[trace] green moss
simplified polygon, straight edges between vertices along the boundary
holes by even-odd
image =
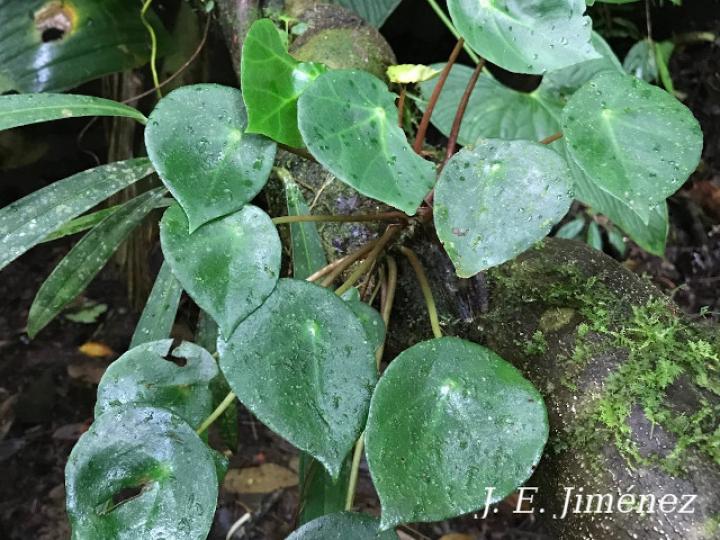
[[[575,329],[575,348],[566,355],[555,353],[563,368],[562,386],[575,391],[577,378],[590,360],[605,351],[617,351],[624,360],[604,382],[602,391],[592,398],[554,445],[557,450],[582,449],[589,454],[611,440],[630,464],[658,464],[669,472],[677,474],[682,470],[684,452],[693,447],[720,464],[720,406],[710,404],[707,399],[710,394],[720,395],[718,343],[711,343],[698,329],[676,314],[668,298],[654,298],[641,307],[630,307],[635,299],[631,291],[613,291],[596,276],[588,278],[573,264],[549,270],[521,261],[502,268],[490,276],[496,286],[511,289],[502,293],[502,298],[518,298],[518,304],[510,309],[536,304],[552,307],[566,319],[571,311],[579,314],[583,320]],[[634,441],[630,420],[632,411],[639,406],[648,420],[673,434],[678,442],[668,455],[642,455]],[[666,402],[667,389],[682,377],[707,391],[693,411],[685,413],[670,409]],[[536,332],[523,349],[529,354],[544,354],[548,348],[542,332]],[[546,322],[548,310],[541,315],[539,327],[546,331],[556,326]]]

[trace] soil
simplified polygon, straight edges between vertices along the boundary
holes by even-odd
[[[100,274],[76,305],[91,301],[108,307],[94,324],[75,323],[61,316],[30,342],[25,331],[28,310],[37,289],[52,268],[68,250],[72,242],[63,240],[33,249],[0,274],[0,538],[10,540],[33,538],[44,540],[68,539],[69,531],[64,510],[63,468],[72,446],[91,421],[97,380],[104,367],[127,349],[138,314],[129,307],[123,278],[111,264]],[[675,85],[701,124],[706,138],[701,168],[670,201],[671,230],[665,259],[649,255],[633,245],[623,263],[638,273],[647,273],[658,286],[674,296],[679,305],[690,314],[720,319],[720,301],[717,293],[720,282],[720,45],[702,42],[681,47],[672,58],[671,71]],[[0,207],[52,181],[95,165],[94,154],[102,156],[103,130],[96,124],[80,143],[76,137],[87,123],[75,120],[22,130],[20,137],[43,149],[32,162],[10,167],[0,138]],[[211,539],[224,539],[231,526],[249,510],[254,514],[252,521],[232,538],[283,539],[293,527],[298,497],[296,487],[265,495],[240,495],[222,491]],[[401,62],[429,62],[440,60],[438,51],[450,51],[454,39],[438,24],[424,2],[405,1],[383,29]],[[514,501],[508,500],[489,520],[466,518],[403,529],[412,538],[436,538],[452,532],[466,534],[475,539],[521,539],[544,538],[530,517],[510,513]],[[291,468],[296,467],[296,451],[257,422],[247,411],[240,411],[240,445],[230,462],[233,469],[271,462]],[[654,36],[659,40],[676,33],[700,30],[720,33],[720,1],[686,2],[686,7],[653,8]],[[363,465],[357,502],[361,510],[376,514],[379,508],[366,469]],[[180,339],[188,336],[197,314],[185,298],[173,334]],[[107,346],[109,355],[99,358],[89,357],[78,349],[89,341]],[[621,15],[642,22],[642,16],[624,6]],[[619,51],[629,47],[627,37],[610,41]],[[97,93],[100,87],[92,84],[82,91]]]

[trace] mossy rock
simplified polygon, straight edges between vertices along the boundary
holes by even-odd
[[[357,69],[366,71],[384,80],[387,67],[397,62],[395,56],[389,45],[378,31],[364,22],[361,18],[345,8],[333,5],[317,4],[301,13],[298,18],[307,28],[292,44],[290,52],[298,60],[324,63],[333,69]]]
[[[429,229],[412,243],[428,270],[445,333],[484,343],[521,369],[544,395],[551,420],[551,439],[536,474],[527,484],[539,488],[534,501],[536,516],[557,540],[617,539],[718,538],[714,531],[720,511],[720,431],[717,424],[720,415],[719,342],[716,329],[688,321],[657,289],[607,256],[581,243],[548,238],[510,263],[467,280],[457,278]],[[424,305],[411,269],[402,264],[388,348],[391,355],[430,335]],[[570,495],[583,494],[582,508],[587,510],[588,494],[606,495],[600,508],[604,510],[610,495],[616,504],[622,494],[645,495],[644,510],[655,497],[655,513],[619,512],[616,505],[613,513],[570,513],[560,520],[567,488],[574,488]],[[672,513],[659,512],[659,502],[664,496],[667,509],[675,496],[682,501],[695,494],[694,514],[680,513],[681,501]],[[599,498],[590,499],[590,510],[595,510]]]

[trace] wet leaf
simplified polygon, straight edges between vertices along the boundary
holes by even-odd
[[[305,281],[281,279],[273,293],[260,308],[242,322],[227,342],[219,341],[220,367],[239,400],[271,429],[321,462],[333,477],[337,477],[342,463],[363,428],[371,391],[377,378],[374,355],[361,323],[344,302],[329,290]]]
[[[297,126],[297,99],[311,82],[327,69],[324,65],[310,62],[299,62],[289,54],[275,25],[268,19],[262,19],[255,22],[250,29],[243,44],[242,53],[241,76],[244,102],[247,108],[248,120],[247,132],[263,134],[281,143],[295,147],[303,147],[304,143]]]
[[[363,18],[370,24],[378,28],[382,26],[383,24],[399,4],[401,0],[334,0],[334,2],[352,10]]]
[[[0,93],[13,91],[21,93],[63,91],[104,75],[141,66],[150,59],[150,37],[139,15],[139,8],[136,3],[123,0],[77,0],[69,1],[47,0],[4,0],[0,5],[0,40],[3,45],[0,49]],[[150,11],[147,18],[154,29],[162,52],[167,41],[167,34],[158,18]]]
[[[588,228],[586,238],[586,243],[592,247],[597,250],[602,251],[603,246],[603,242],[601,233],[599,225],[595,221],[591,221]]]
[[[643,249],[657,256],[664,256],[666,242],[669,226],[667,203],[663,201],[650,210],[648,223],[644,223],[640,216],[619,199],[604,191],[590,180],[570,158],[567,162],[570,167],[574,182],[575,196],[581,201],[592,208],[595,212],[603,214],[619,227]]]
[[[161,178],[188,216],[190,232],[209,221],[240,209],[257,195],[268,179],[276,151],[276,144],[265,137],[246,133],[247,118],[240,90],[213,84],[198,84],[179,88],[163,98],[152,112],[144,135],[149,156]]]
[[[61,227],[64,223],[81,214],[123,188],[152,173],[153,170],[148,159],[140,158],[105,165],[79,173],[36,191],[0,210],[0,270],[32,247],[44,240],[47,235]]]
[[[223,484],[224,489],[230,493],[243,494],[264,494],[271,493],[277,490],[297,486],[298,482],[298,478],[296,473],[286,468],[276,464],[270,463],[266,463],[256,467],[252,467],[240,469],[230,469],[226,475]]]
[[[185,342],[172,350],[172,339],[164,339],[158,341],[148,342],[132,348],[111,364],[100,381],[94,413],[96,417],[113,408],[130,404],[138,406],[148,406],[166,409],[183,419],[195,428],[213,411],[212,395],[209,388],[210,382],[218,373],[216,362],[208,352],[193,343]],[[184,362],[184,365],[177,365],[172,359]]]
[[[147,538],[172,540],[205,540],[212,524],[218,493],[217,459],[213,451],[207,447],[188,424],[165,409],[129,406],[114,408],[97,418],[88,432],[81,437],[71,453],[65,471],[68,515],[73,529],[73,538],[102,538],[124,540]]]
[[[585,227],[585,217],[578,217],[573,220],[565,224],[559,228],[555,235],[557,238],[574,239],[581,233]]]
[[[337,480],[333,480],[321,464],[306,453],[302,452],[299,459],[300,493],[300,502],[298,516],[298,524],[302,525],[324,515],[341,511],[345,509],[350,477],[352,454],[348,455],[343,463]]]
[[[33,337],[41,330],[70,302],[80,294],[100,271],[127,236],[155,206],[164,193],[164,188],[155,188],[127,202],[118,210],[106,218],[85,235],[58,264],[40,288],[30,308],[28,319],[28,336]]]
[[[591,44],[591,19],[584,15],[586,7],[584,0],[528,0],[521,2],[500,2],[496,0],[448,0],[448,6],[451,17],[458,30],[472,48],[489,61],[512,72],[542,74],[547,71],[561,68],[600,57]]]
[[[305,279],[328,263],[320,236],[317,228],[317,224],[312,222],[290,224],[292,248],[293,277],[297,279]],[[284,183],[288,215],[309,215],[311,212],[298,185],[293,180],[288,170],[279,169],[284,172],[279,173]]]
[[[385,338],[385,324],[379,312],[369,305],[361,300],[360,293],[356,287],[351,288],[342,295],[343,298],[362,324],[373,350],[377,350],[384,342]]]
[[[117,116],[133,118],[144,124],[146,120],[145,116],[139,111],[133,108],[111,100],[89,96],[65,94],[21,94],[0,96],[0,130],[55,120],[80,117],[95,116]]]
[[[298,105],[299,128],[310,152],[320,163],[341,180],[361,193],[413,215],[421,202],[433,185],[435,173],[433,164],[416,155],[408,143],[405,134],[397,125],[397,110],[394,103],[394,96],[380,80],[365,72],[340,70],[327,72],[319,77],[300,97]]]
[[[171,269],[167,262],[163,262],[145,306],[132,337],[130,348],[149,342],[167,338],[170,334],[176,315],[182,292],[182,287],[173,274]]]
[[[269,216],[255,206],[247,205],[241,210],[206,224],[189,235],[187,217],[177,204],[167,209],[160,223],[160,236],[163,253],[174,275],[193,300],[217,322],[224,336],[230,336],[238,323],[261,305],[273,290],[279,276],[282,248],[277,231]]]
[[[468,103],[459,134],[458,141],[462,146],[473,145],[479,138],[522,139],[538,141],[560,130],[559,120],[563,104],[553,95],[538,92],[526,93],[516,91],[500,83],[487,71],[482,71]],[[473,70],[466,66],[456,64],[452,68],[432,115],[432,123],[446,136],[450,135],[457,109],[471,76]],[[424,111],[427,103],[437,83],[436,79],[420,84],[421,95],[425,99],[417,104]],[[441,70],[445,64],[435,64],[431,66]]]
[[[379,531],[379,520],[368,515],[350,512],[339,512],[320,517],[308,523],[290,535],[286,540],[335,540],[341,538],[345,540],[397,540],[399,536],[393,531]]]
[[[574,94],[563,111],[563,129],[571,158],[596,186],[620,200],[638,215],[644,223],[648,223],[650,211],[680,187],[697,166],[703,146],[702,135],[698,122],[686,107],[664,91],[630,76],[603,71]]]
[[[570,173],[564,160],[556,153],[543,145],[527,141],[486,140],[474,149],[463,149],[447,163],[436,186],[434,219],[438,234],[460,277],[469,277],[483,270],[500,264],[516,256],[547,235],[553,225],[561,219],[568,210],[572,200],[570,192]]]
[[[502,499],[528,479],[538,462],[548,435],[548,417],[541,395],[514,367],[489,350],[471,342],[452,337],[445,337],[420,343],[401,353],[390,365],[381,378],[372,399],[366,434],[366,449],[369,468],[382,504],[381,528],[386,529],[403,522],[438,521],[480,509],[489,497],[492,503]],[[487,498],[486,488],[495,488]]]

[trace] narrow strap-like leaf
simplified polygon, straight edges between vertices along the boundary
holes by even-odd
[[[170,335],[177,311],[182,291],[182,287],[173,274],[168,264],[164,262],[158,274],[132,338],[130,349],[145,343],[166,338]]]
[[[304,279],[327,264],[327,260],[317,228],[316,224],[311,222],[291,223],[290,228],[292,248],[293,276],[297,279]],[[287,204],[288,215],[310,215],[310,210],[299,187],[292,179],[289,174],[280,176],[284,181]]]
[[[69,221],[122,189],[153,172],[150,162],[146,157],[108,164],[88,170],[56,182],[0,209],[0,269],[1,269]]]
[[[165,192],[165,188],[156,188],[129,201],[85,235],[60,262],[40,288],[30,309],[28,321],[28,333],[32,338],[43,328],[71,301],[83,290],[105,265],[119,245],[153,208]]]
[[[15,127],[49,121],[76,117],[99,116],[119,116],[132,118],[143,124],[147,123],[146,117],[139,111],[126,105],[110,100],[90,96],[66,94],[38,93],[30,93],[4,96],[0,96],[0,130],[10,129]]]

